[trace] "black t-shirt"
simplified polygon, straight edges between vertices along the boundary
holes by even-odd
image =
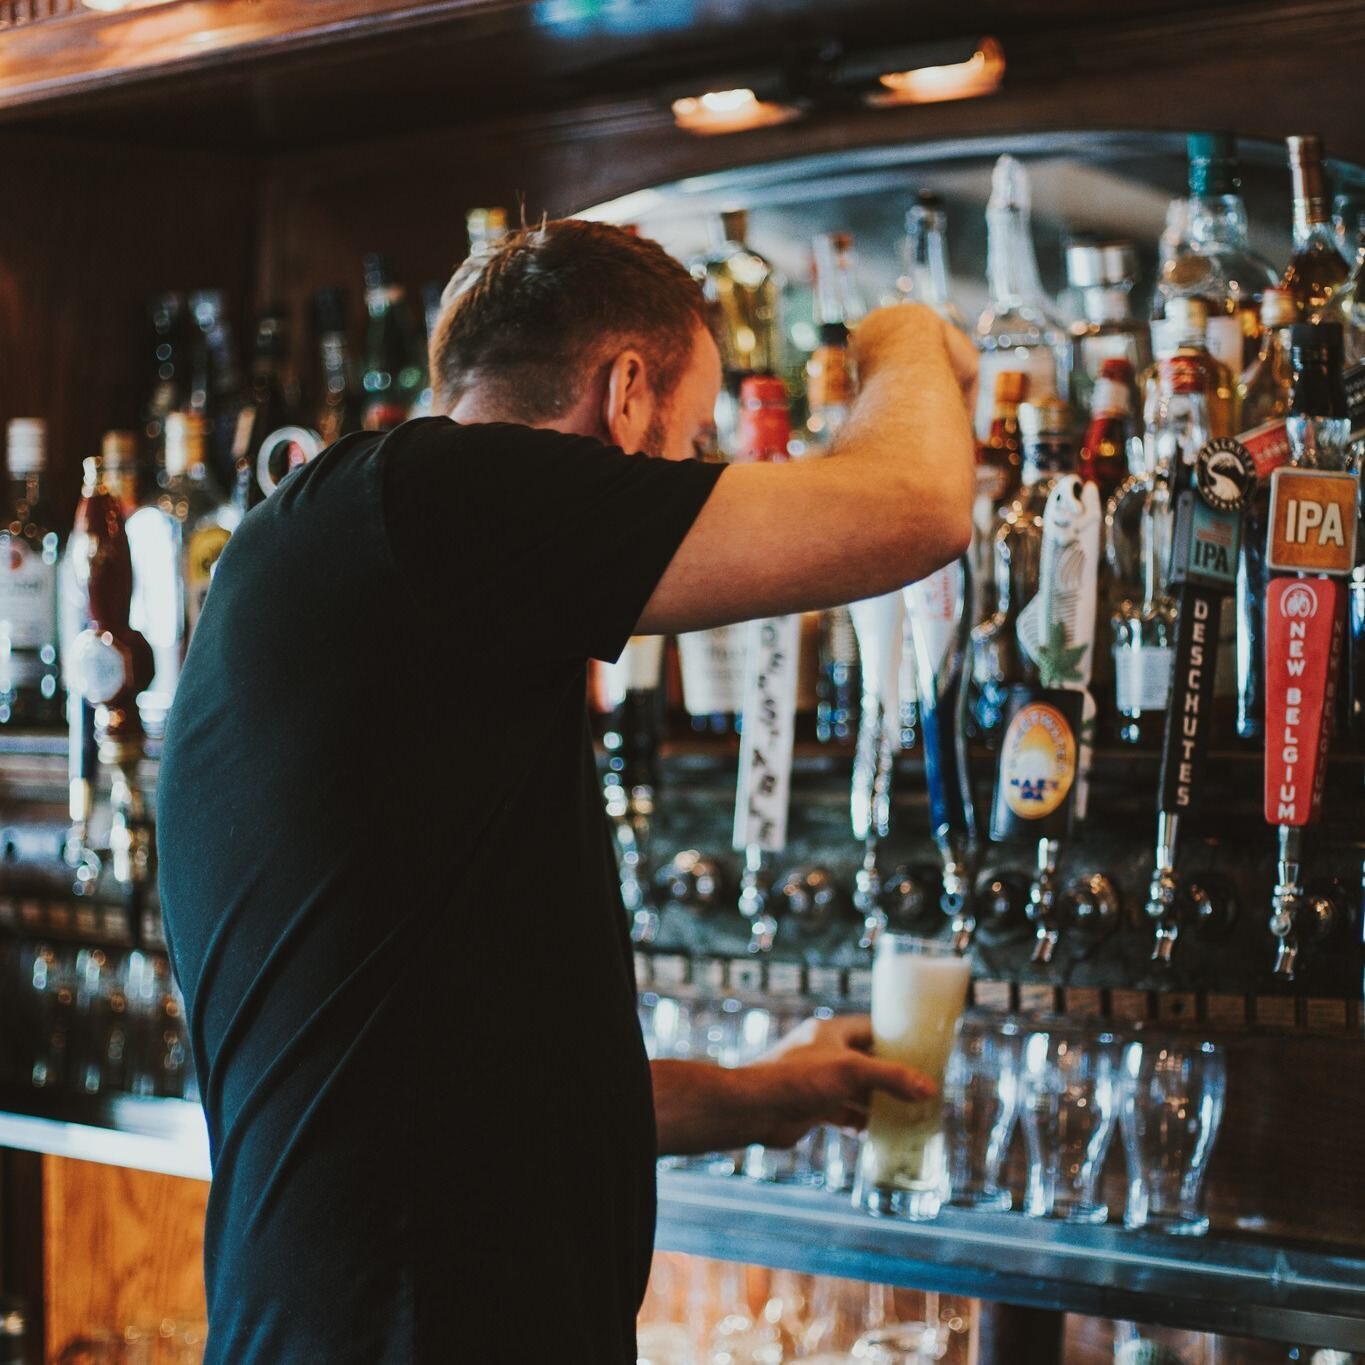
[[[634,1314],[648,1275],[654,1219],[652,1090],[635,1013],[631,952],[585,714],[586,658],[614,659],[717,479],[719,467],[630,456],[590,439],[512,426],[463,426],[436,417],[340,442],[290,478],[243,522],[221,558],[169,720],[157,795],[161,901],[207,1113],[214,1173],[205,1232],[210,1365],[371,1365],[548,1360],[634,1365]]]

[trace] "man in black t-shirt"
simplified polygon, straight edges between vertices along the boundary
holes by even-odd
[[[614,660],[632,633],[668,633],[852,600],[896,588],[961,553],[968,539],[973,452],[962,394],[975,376],[971,347],[922,308],[874,312],[854,333],[861,392],[832,458],[799,465],[719,467],[691,459],[708,430],[721,373],[696,284],[655,245],[601,225],[565,221],[522,232],[465,263],[450,284],[431,352],[441,416],[344,439],[292,476],[243,522],[222,556],[170,716],[157,792],[161,901],[208,1119],[214,1175],[205,1234],[210,1365],[583,1362],[628,1365],[652,1248],[655,1155],[791,1142],[818,1121],[859,1123],[874,1086],[908,1099],[926,1092],[923,1077],[869,1055],[866,1019],[805,1028],[761,1064],[736,1070],[645,1059],[635,1012],[632,960],[584,707],[586,660]]]

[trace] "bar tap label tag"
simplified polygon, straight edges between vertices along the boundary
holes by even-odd
[[[743,725],[733,837],[734,848],[741,851],[754,846],[772,853],[785,848],[789,805],[794,740],[801,617],[796,614],[748,622],[747,627]]]
[[[623,704],[628,691],[655,688],[659,684],[665,639],[661,636],[631,636],[616,663],[603,663],[602,670],[602,698],[610,709]]]
[[[1235,588],[1241,540],[1242,514],[1240,510],[1224,510],[1212,506],[1194,490],[1186,489],[1177,495],[1169,580],[1172,586],[1184,584],[1212,588],[1223,593],[1231,593]]]
[[[958,560],[946,565],[927,577],[907,586],[902,590],[906,607],[909,613],[906,636],[912,647],[922,651],[933,677],[937,679],[958,629],[963,608],[964,578],[962,562]],[[922,687],[923,677],[917,680]],[[913,633],[908,627],[912,623]]]
[[[1275,471],[1271,479],[1270,522],[1267,563],[1271,569],[1348,576],[1354,565],[1357,524],[1358,481],[1353,473],[1285,467]]]
[[[1257,485],[1257,468],[1250,451],[1236,438],[1216,438],[1203,445],[1196,458],[1195,466],[1196,485],[1201,498],[1213,508],[1224,511],[1239,511],[1248,505]]]
[[[1271,824],[1299,827],[1315,822],[1320,813],[1344,628],[1344,586],[1337,578],[1271,578],[1266,593],[1266,724],[1265,819]]]
[[[1255,466],[1258,482],[1267,485],[1274,470],[1289,462],[1292,452],[1292,448],[1284,419],[1278,418],[1237,436],[1237,440],[1250,455]]]
[[[1183,813],[1194,807],[1212,720],[1213,690],[1221,608],[1221,592],[1187,585],[1178,590],[1173,675],[1162,750],[1157,809],[1164,812]]]
[[[1011,690],[999,760],[990,836],[996,840],[1031,840],[1066,837],[1070,830],[1080,750],[1079,738],[1085,694],[1071,689],[1045,690],[1017,686]]]

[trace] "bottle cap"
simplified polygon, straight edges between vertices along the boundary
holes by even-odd
[[[1277,329],[1292,325],[1296,321],[1298,314],[1297,305],[1293,295],[1290,291],[1275,287],[1267,287],[1263,294],[1260,312],[1260,321],[1263,328],[1270,329]]]
[[[748,213],[746,209],[737,208],[721,211],[720,218],[724,240],[731,243],[744,243],[747,237],[748,223]]]
[[[997,406],[1004,405],[1018,406],[1027,398],[1029,377],[1024,371],[1002,370],[996,374],[994,384],[994,401]]]
[[[8,453],[8,466],[11,476],[42,471],[45,465],[46,447],[46,422],[41,418],[14,418],[9,421],[7,431]]]
[[[1132,243],[1125,240],[1101,241],[1082,241],[1071,242],[1066,249],[1066,268],[1068,280],[1072,287],[1080,289],[1107,287],[1131,287],[1138,272],[1137,253]]]
[[[987,213],[1016,210],[1027,214],[1030,208],[1030,188],[1027,173],[1023,165],[1017,158],[1007,154],[999,157],[992,171],[991,190],[987,208]]]
[[[1291,165],[1300,165],[1320,162],[1322,157],[1322,138],[1317,134],[1292,135],[1286,138],[1289,160]]]
[[[1127,359],[1120,357],[1113,357],[1103,360],[1099,374],[1099,378],[1117,383],[1128,384],[1132,383],[1134,378],[1133,366]]]
[[[1237,193],[1241,185],[1237,172],[1235,141],[1231,134],[1224,132],[1192,133],[1187,140],[1187,152],[1189,160],[1189,189],[1192,196],[1209,197]]]

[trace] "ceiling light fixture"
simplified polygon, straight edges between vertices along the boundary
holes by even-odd
[[[751,88],[736,88],[677,99],[672,102],[672,113],[678,126],[694,134],[709,135],[739,132],[789,122],[800,116],[800,110],[794,106],[760,99]]]
[[[167,3],[167,0],[82,0],[82,4],[87,8],[102,12],[116,12],[135,8],[139,9],[158,4]]]
[[[971,57],[964,61],[946,65],[929,65],[881,75],[878,80],[885,89],[866,96],[866,103],[877,107],[938,102],[976,97],[992,93],[999,88],[1005,71],[1005,56],[1001,44],[992,37],[983,37]]]

